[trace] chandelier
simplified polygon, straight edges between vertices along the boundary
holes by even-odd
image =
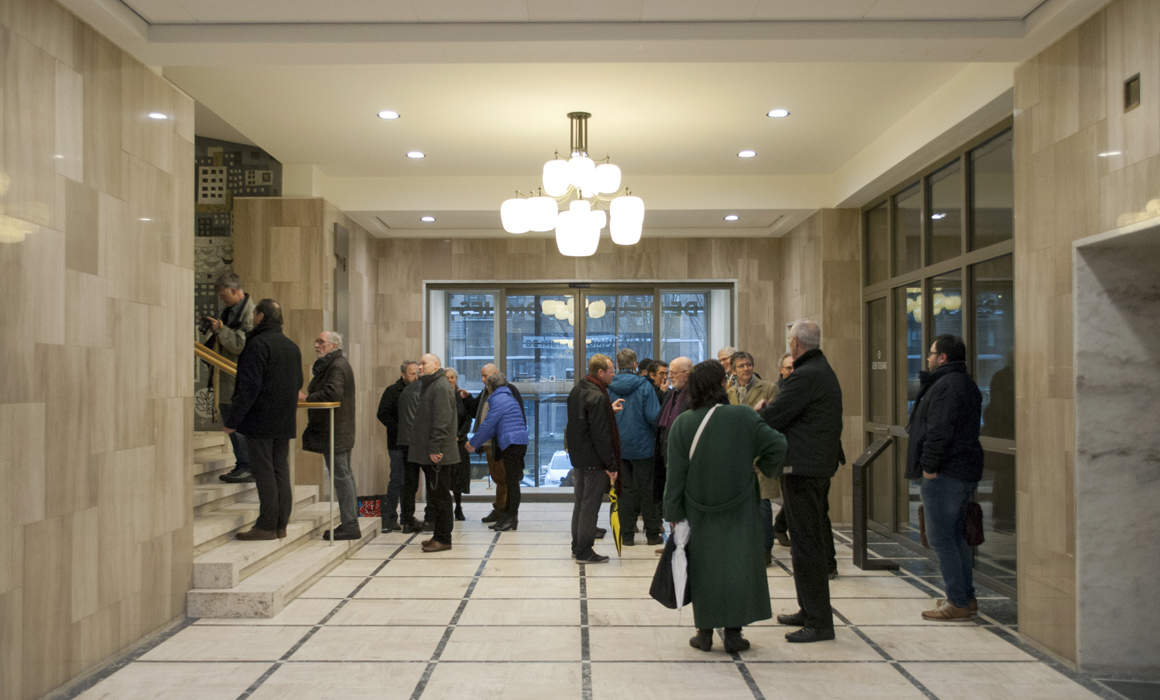
[[[591,256],[597,251],[601,229],[608,225],[614,244],[633,245],[641,238],[645,203],[626,188],[621,189],[621,170],[606,157],[599,164],[589,157],[587,143],[587,120],[592,116],[585,112],[574,112],[567,115],[570,121],[570,157],[564,160],[558,153],[544,165],[541,189],[526,195],[517,191],[516,196],[503,202],[500,210],[503,227],[508,233],[545,232],[555,230],[557,246],[562,255],[574,257]],[[562,212],[558,207],[568,205]]]

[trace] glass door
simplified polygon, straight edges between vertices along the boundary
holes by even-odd
[[[507,371],[507,379],[518,388],[523,399],[529,434],[529,443],[522,485],[535,487],[546,486],[572,486],[568,476],[571,465],[563,446],[567,412],[566,401],[576,379],[575,336],[576,294],[522,291],[505,297],[504,309],[506,326],[503,365]]]

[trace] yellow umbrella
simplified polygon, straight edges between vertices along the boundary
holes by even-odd
[[[618,509],[617,486],[618,480],[611,484],[609,495],[610,501],[610,527],[613,537],[618,555],[621,556],[622,550],[621,529]]]

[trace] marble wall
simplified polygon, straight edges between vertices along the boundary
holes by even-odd
[[[1160,219],[1155,219],[1156,226],[1075,250],[1075,452],[1077,596],[1077,661],[1083,670],[1107,673],[1154,675],[1160,670],[1160,608],[1160,581],[1155,572],[1160,558],[1160,538],[1156,537],[1160,513],[1160,436],[1153,421],[1140,418],[1160,414],[1160,316],[1157,312],[1160,288]]]
[[[1117,0],[1018,69],[1015,76],[1015,194],[1016,198],[1015,285],[1017,329],[1016,398],[1019,463],[1017,488],[1019,632],[1064,658],[1076,660],[1076,523],[1073,336],[1074,329],[1072,277],[1072,241],[1160,212],[1160,208],[1148,209],[1150,200],[1160,197],[1160,41],[1160,5],[1153,0]],[[1142,80],[1142,104],[1125,113],[1122,96],[1123,82],[1139,72]]]
[[[50,0],[4,0],[0,5],[0,255],[0,353],[8,365],[0,376],[0,698],[37,699],[183,614],[192,561],[192,428],[193,364],[189,346],[193,287],[193,101]]]
[[[234,202],[234,270],[244,278],[248,293],[255,299],[272,298],[282,304],[285,334],[298,345],[303,355],[303,376],[308,383],[315,358],[313,342],[321,330],[333,330],[334,227],[337,222],[351,234],[348,262],[350,285],[350,332],[344,343],[355,374],[359,418],[356,427],[356,447],[350,459],[359,495],[386,492],[385,477],[379,488],[374,451],[368,442],[386,434],[374,416],[382,386],[376,392],[372,365],[376,335],[373,325],[377,300],[374,293],[378,268],[370,256],[372,241],[366,231],[321,198],[236,198]],[[295,452],[295,481],[299,484],[322,484],[325,478],[322,455],[300,451]],[[306,424],[306,410],[298,414],[299,435]]]

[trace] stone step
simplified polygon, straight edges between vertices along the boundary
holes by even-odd
[[[252,492],[256,494],[256,485],[252,483],[244,483],[230,484],[219,481],[215,483],[195,484],[193,488],[193,501],[195,518],[201,514],[211,512],[220,508],[240,501],[248,494]]]
[[[194,433],[193,442],[193,449],[196,450],[204,448],[229,444],[228,436],[224,432],[220,431],[198,431]]]
[[[320,540],[313,540],[289,552],[285,556],[242,581],[232,589],[192,589],[187,594],[187,615],[192,618],[271,618],[278,614],[303,591],[380,533],[381,518],[359,518],[362,539],[332,543]]]
[[[237,532],[251,527],[258,517],[259,502],[256,489],[247,494],[237,502],[220,507],[216,510],[195,516],[194,521],[194,555],[198,556],[225,542],[230,541]],[[308,485],[294,486],[294,511],[317,502],[319,487]]]
[[[234,466],[233,461],[227,461],[218,463],[212,466],[217,468],[198,469],[201,465],[194,465],[194,485],[224,483],[218,477],[230,473]]]
[[[219,446],[194,451],[193,460],[195,467],[195,471],[198,466],[205,466],[227,461],[232,463],[234,459],[233,451],[227,448],[223,449]]]
[[[232,539],[195,558],[193,572],[193,589],[232,589],[246,578],[272,563],[297,547],[313,539],[321,538],[323,532],[329,528],[330,503],[313,503],[304,507],[295,509],[287,528],[287,538],[276,540],[247,542]],[[337,522],[337,508],[334,515]]]

